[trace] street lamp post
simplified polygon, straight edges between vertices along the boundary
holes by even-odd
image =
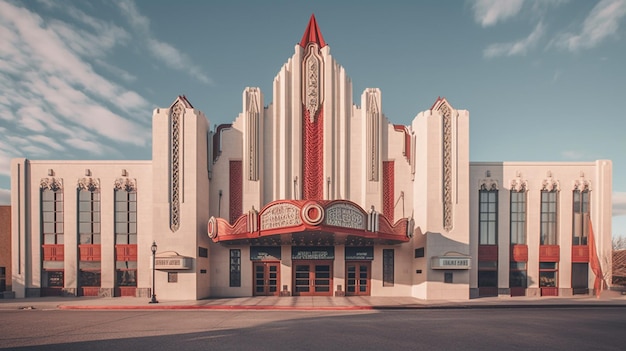
[[[156,299],[155,288],[155,257],[157,249],[157,245],[155,241],[154,240],[151,246],[152,258],[152,294],[151,299],[149,303],[158,303],[158,300]]]

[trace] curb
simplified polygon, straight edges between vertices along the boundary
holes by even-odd
[[[384,310],[414,310],[437,309],[441,310],[446,309],[522,309],[539,308],[562,309],[591,308],[626,308],[626,305],[616,304],[554,304],[536,305],[515,304],[511,305],[444,305],[396,306],[289,306],[281,306],[265,305],[261,306],[247,305],[182,305],[178,306],[168,305],[163,305],[157,306],[153,305],[145,306],[129,305],[125,306],[121,305],[117,306],[78,305],[74,306],[70,305],[59,305],[56,309],[65,310],[245,310],[252,311],[256,310],[261,311],[273,310],[282,311],[361,311]]]

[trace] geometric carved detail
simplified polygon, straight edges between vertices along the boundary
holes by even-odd
[[[519,174],[515,177],[517,178],[512,179],[510,183],[510,190],[516,192],[525,192],[529,189],[528,188],[527,180],[521,178],[521,174],[517,173]]]
[[[444,221],[443,225],[445,230],[450,231],[453,225],[452,208],[453,203],[452,196],[453,191],[452,186],[452,122],[451,109],[445,101],[440,106],[439,111],[443,118],[443,208]]]
[[[180,130],[181,120],[184,114],[185,110],[184,106],[181,101],[177,101],[170,109],[170,156],[170,225],[170,229],[175,232],[179,229],[180,223],[180,155],[181,147],[180,142],[181,134]]]
[[[84,190],[92,192],[96,191],[100,189],[100,180],[96,178],[86,177],[78,180],[78,182],[77,186],[79,190]]]
[[[319,47],[317,43],[310,43],[306,48],[307,52],[303,60],[302,100],[309,113],[309,120],[312,124],[315,120],[317,112],[323,101],[323,77],[321,73],[323,64],[321,56],[319,54]]]
[[[394,168],[395,164],[394,161],[383,161],[383,215],[388,219],[390,223],[394,223],[394,185],[395,181],[394,172]]]
[[[114,190],[124,190],[128,192],[133,192],[137,190],[136,181],[136,179],[134,178],[120,177],[115,180],[114,185]]]
[[[50,178],[42,178],[40,182],[40,188],[43,189],[48,189],[53,191],[62,190],[63,188],[63,180],[59,178],[55,178],[54,177]]]
[[[580,178],[574,181],[573,184],[573,190],[575,191],[577,190],[582,192],[585,191],[590,191],[591,189],[591,181],[587,179],[585,179],[584,175],[585,174],[581,172]]]
[[[324,184],[323,171],[323,143],[323,118],[324,114],[323,107],[319,110],[317,118],[314,123],[309,121],[309,111],[303,107],[303,138],[302,147],[303,151],[302,164],[303,179],[302,184],[302,200],[318,200],[323,199],[323,188]]]
[[[491,178],[488,178],[480,180],[479,184],[479,188],[480,190],[493,191],[498,190],[499,186],[498,185],[498,181]]]
[[[541,190],[550,192],[555,191],[560,191],[560,186],[558,181],[553,178],[551,172],[548,172],[547,178],[542,181]]]
[[[246,114],[247,120],[247,130],[248,166],[248,180],[255,181],[259,181],[259,171],[258,167],[259,159],[259,114],[260,109],[259,104],[259,96],[260,92],[258,88],[246,88],[247,108]]]
[[[368,154],[368,180],[373,181],[378,181],[379,157],[380,111],[378,104],[378,95],[376,89],[366,89],[366,113],[367,141],[366,139]]]
[[[242,161],[238,160],[230,160],[229,175],[230,175],[229,194],[229,222],[233,224],[241,215],[243,211],[243,193],[242,188],[243,184],[242,173]]]

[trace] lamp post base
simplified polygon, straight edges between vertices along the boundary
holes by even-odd
[[[152,295],[151,300],[149,302],[150,304],[155,303],[159,303],[157,299],[156,300],[156,295]]]

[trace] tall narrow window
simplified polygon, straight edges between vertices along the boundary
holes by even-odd
[[[558,193],[555,189],[551,191],[543,190],[541,192],[541,217],[540,240],[540,245],[556,245],[558,240],[557,235],[557,197]]]
[[[576,189],[573,193],[573,238],[572,245],[587,245],[588,226],[589,216],[589,190],[583,190],[583,191]]]
[[[123,179],[116,183],[116,187],[114,191],[115,229],[116,259],[116,287],[115,296],[135,296],[137,283],[137,193],[133,182]]]
[[[135,190],[128,191],[125,189],[115,189],[115,224],[116,244],[137,244],[137,194]]]
[[[481,189],[479,192],[479,241],[480,245],[497,245],[497,218],[498,196],[498,190],[491,190]]]
[[[510,200],[510,224],[511,244],[526,244],[526,191],[516,191],[512,190]]]
[[[47,188],[41,190],[41,203],[42,225],[43,244],[64,244],[63,235],[64,231],[63,216],[63,194],[61,189],[53,190]]]
[[[78,224],[80,244],[100,244],[100,193],[98,189],[94,190],[81,189],[79,192],[79,209],[78,214],[79,222]]]
[[[383,287],[394,287],[394,249],[383,249]]]
[[[229,287],[241,287],[241,249],[230,249],[230,282]]]

